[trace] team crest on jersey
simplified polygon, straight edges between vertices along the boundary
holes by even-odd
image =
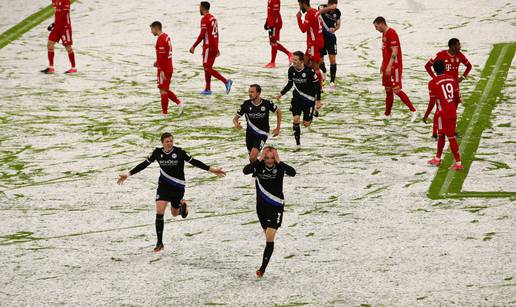
[[[177,158],[177,154],[174,153],[170,156],[174,159]]]
[[[302,73],[302,77],[305,78],[306,77],[306,73]]]
[[[265,107],[263,105],[261,108],[261,111],[265,111]]]
[[[160,158],[163,158],[163,154],[161,154]]]
[[[277,169],[273,169],[272,172],[274,174],[278,173],[277,172]]]

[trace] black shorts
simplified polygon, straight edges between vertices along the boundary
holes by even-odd
[[[313,115],[315,107],[315,102],[306,100],[301,101],[303,100],[293,98],[291,102],[291,106],[290,110],[291,110],[293,116],[299,116],[303,113],[303,121],[307,122],[311,122],[313,118]]]
[[[268,138],[267,136],[258,136],[247,130],[246,135],[246,145],[249,152],[254,148],[258,149],[260,151],[262,150]]]
[[[159,181],[158,186],[156,193],[156,201],[160,200],[161,201],[166,201],[170,202],[172,207],[177,209],[180,205],[180,201],[183,199],[185,191],[184,189],[179,189],[173,188],[165,184],[165,183],[160,182]]]
[[[279,207],[274,206],[270,204],[258,200],[256,208],[257,213],[262,229],[270,228],[277,229],[281,227],[283,216],[284,209],[283,206]]]
[[[322,48],[321,52],[321,56],[328,55],[326,54],[332,55],[336,55],[337,53],[337,39],[335,35],[325,35],[324,38],[324,48]]]

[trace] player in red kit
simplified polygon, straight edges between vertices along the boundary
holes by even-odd
[[[315,72],[321,84],[321,89],[324,80],[320,68],[320,64],[321,56],[320,51],[324,46],[324,40],[320,18],[320,14],[318,10],[310,6],[310,0],[298,0],[300,10],[296,15],[299,27],[302,32],[307,34],[307,50],[305,54],[305,64],[310,66]],[[306,13],[304,17],[304,22],[302,19],[302,13]]]
[[[451,76],[459,83],[463,81],[468,75],[472,68],[472,65],[461,51],[461,45],[459,39],[455,38],[451,38],[448,42],[449,49],[440,51],[435,57],[431,59],[426,63],[425,68],[430,76],[433,78],[436,76],[432,70],[432,65],[438,60],[442,60],[445,64],[445,73]],[[433,136],[437,138],[437,113],[434,113],[434,119]],[[459,68],[460,64],[467,66],[463,73],[459,78]]]
[[[394,99],[394,94],[396,94],[409,109],[412,113],[411,121],[413,122],[417,117],[416,110],[410,101],[410,99],[402,89],[402,52],[399,38],[395,30],[387,26],[386,21],[383,17],[377,17],[373,22],[376,30],[382,33],[382,64],[381,69],[382,79],[382,83],[385,88],[386,96],[386,109],[385,114],[386,118],[390,117],[392,107]]]
[[[173,72],[172,51],[172,46],[170,38],[167,34],[162,32],[162,25],[159,21],[155,21],[150,26],[152,34],[158,37],[155,45],[156,51],[156,61],[154,65],[157,69],[157,77],[158,87],[160,91],[161,99],[162,113],[164,117],[168,117],[168,100],[170,99],[178,105],[180,115],[183,111],[184,105],[170,89],[170,84]]]
[[[272,68],[276,67],[275,62],[278,50],[279,50],[286,54],[290,61],[293,54],[288,50],[279,42],[280,38],[280,31],[282,27],[282,20],[280,12],[281,5],[280,0],[268,0],[267,13],[267,18],[264,27],[269,33],[269,39],[271,47],[271,62],[265,65],[266,68]]]
[[[190,49],[189,51],[193,54],[198,44],[202,41],[203,43],[203,64],[205,75],[205,81],[206,83],[205,90],[200,93],[203,95],[212,95],[211,86],[211,78],[212,76],[220,80],[225,84],[226,94],[229,94],[233,83],[231,79],[226,79],[217,71],[213,67],[215,60],[220,54],[218,46],[219,40],[218,26],[216,18],[209,12],[211,3],[204,1],[200,3],[200,13],[203,17],[201,19],[201,31],[196,41]]]
[[[54,9],[55,17],[54,23],[47,28],[50,32],[47,45],[48,53],[48,58],[49,64],[47,68],[41,71],[42,73],[50,74],[55,73],[54,62],[54,47],[57,42],[61,41],[68,53],[69,59],[72,67],[64,73],[68,74],[77,73],[75,62],[75,56],[72,47],[72,29],[70,17],[70,8],[71,4],[70,0],[52,0],[52,5]]]
[[[450,147],[455,159],[455,164],[449,168],[456,171],[464,168],[461,162],[459,150],[459,146],[457,142],[455,134],[456,124],[456,110],[459,103],[461,103],[461,97],[457,81],[452,76],[445,74],[445,63],[441,60],[436,60],[433,65],[434,70],[437,76],[432,79],[428,84],[430,99],[428,107],[423,120],[426,122],[428,115],[435,105],[437,106],[438,138],[437,152],[434,158],[428,161],[428,164],[438,166],[441,164],[441,158],[446,139],[447,137],[450,143]]]

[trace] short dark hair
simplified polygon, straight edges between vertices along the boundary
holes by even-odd
[[[162,142],[166,139],[171,137],[172,139],[173,137],[173,135],[171,133],[167,132],[166,132],[162,134],[160,138],[161,142]]]
[[[455,38],[451,38],[448,42],[448,47],[450,47],[451,49],[451,47],[456,45],[456,44],[460,43],[459,39]]]
[[[444,73],[445,71],[445,63],[441,60],[437,60],[437,61],[433,63],[433,68],[436,74],[440,75]]]
[[[310,6],[310,0],[298,0],[298,4],[299,3],[305,4]]]
[[[209,11],[210,9],[210,3],[206,1],[201,1],[203,2],[200,2],[201,7],[202,7]]]
[[[373,24],[386,24],[386,21],[384,17],[380,16],[378,16],[378,17],[374,19]]]
[[[155,21],[151,23],[150,27],[153,28],[158,28],[160,30],[162,29],[162,25],[161,22],[157,21]]]
[[[304,53],[301,51],[295,51],[293,54],[293,56],[297,56],[301,61],[304,61]]]
[[[328,0],[328,4],[338,4],[338,0]]]
[[[251,84],[250,87],[254,87],[256,89],[257,93],[261,93],[262,89],[260,85],[256,84]]]

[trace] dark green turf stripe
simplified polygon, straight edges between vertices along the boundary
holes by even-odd
[[[462,187],[478,149],[482,133],[487,128],[491,125],[490,120],[492,112],[496,105],[498,97],[503,87],[515,53],[516,48],[516,44],[513,43],[495,44],[481,75],[481,78],[472,94],[464,102],[464,111],[462,117],[457,126],[457,131],[463,136],[460,146],[461,157],[465,168],[463,171],[449,171],[448,168],[454,161],[452,154],[449,151],[445,156],[442,164],[435,175],[427,195],[432,199],[437,199],[460,194]],[[486,193],[482,194],[476,194],[479,198]]]

